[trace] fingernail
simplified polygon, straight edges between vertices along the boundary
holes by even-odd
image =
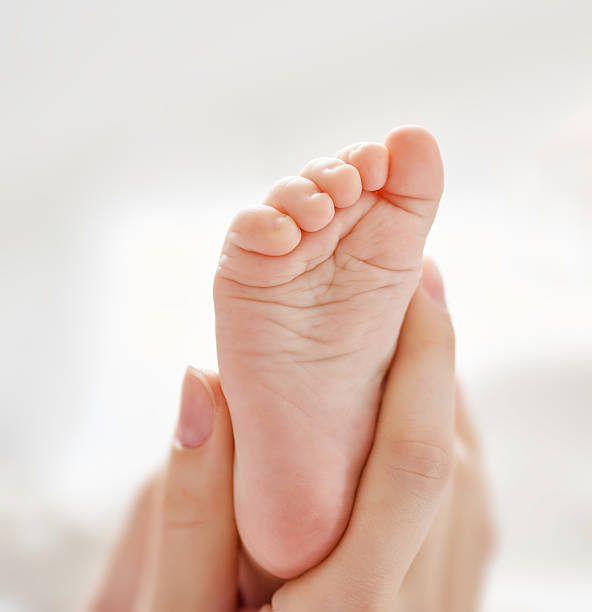
[[[214,413],[214,398],[212,390],[204,375],[198,370],[190,366],[186,372],[182,387],[180,413],[176,433],[176,442],[178,446],[185,448],[196,448],[203,445],[209,438],[213,429]]]
[[[440,273],[434,261],[428,258],[425,258],[422,277],[422,285],[427,292],[442,310],[447,310],[447,306],[445,296],[444,284]]]

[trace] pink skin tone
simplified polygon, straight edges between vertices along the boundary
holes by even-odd
[[[217,337],[221,384],[229,405],[236,442],[235,509],[241,539],[253,560],[271,574],[284,578],[294,577],[318,563],[332,550],[342,534],[350,516],[356,486],[371,445],[383,380],[393,356],[402,319],[421,275],[423,245],[435,215],[443,187],[443,167],[435,139],[422,128],[404,127],[391,131],[384,144],[362,143],[346,148],[335,157],[312,160],[299,175],[278,181],[262,206],[242,211],[232,222],[222,252],[214,286]]]
[[[422,284],[412,301],[405,319],[395,360],[386,379],[375,439],[358,487],[351,519],[343,538],[325,561],[296,579],[282,585],[252,571],[247,585],[240,569],[240,546],[233,517],[233,438],[228,410],[216,375],[189,369],[184,381],[178,430],[165,470],[140,495],[109,564],[102,583],[88,609],[93,612],[200,610],[204,612],[237,612],[238,590],[250,612],[314,612],[375,610],[469,612],[476,610],[483,573],[492,546],[491,521],[477,443],[464,404],[454,385],[454,338],[449,317],[444,308],[442,284],[433,265],[427,264]]]

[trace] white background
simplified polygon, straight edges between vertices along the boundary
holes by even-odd
[[[26,0],[0,4],[0,311],[0,611],[67,611],[80,602],[134,488],[163,457],[174,425],[179,386],[186,364],[216,367],[210,284],[225,226],[239,207],[259,202],[271,181],[298,172],[309,158],[329,154],[355,140],[382,140],[390,128],[403,123],[422,123],[441,141],[448,186],[427,249],[441,264],[458,333],[458,362],[482,435],[494,488],[500,534],[498,555],[489,580],[485,609],[498,612],[590,609],[592,592],[592,246],[592,51],[590,2],[525,0],[417,2],[202,2]]]

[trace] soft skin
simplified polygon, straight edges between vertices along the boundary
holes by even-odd
[[[356,486],[372,441],[383,380],[393,356],[401,323],[421,273],[423,247],[443,189],[443,168],[437,144],[428,131],[414,126],[394,129],[383,143],[359,143],[348,147],[333,158],[319,158],[307,163],[300,175],[282,179],[271,190],[262,206],[244,210],[232,222],[224,245],[214,284],[217,342],[221,384],[229,406],[236,440],[235,503],[240,536],[253,559],[270,573],[285,578],[296,576],[321,561],[338,542],[349,518]]]
[[[356,496],[351,519],[342,540],[325,561],[303,575],[279,587],[259,576],[260,601],[240,612],[355,612],[438,610],[442,612],[470,612],[476,610],[484,569],[491,550],[492,529],[477,442],[465,407],[454,383],[454,334],[444,305],[442,284],[434,265],[427,263],[422,285],[411,302],[401,333],[398,349],[385,386],[375,438]],[[240,608],[238,583],[240,546],[233,518],[233,442],[228,411],[216,375],[189,370],[184,381],[180,423],[165,471],[152,481],[137,501],[88,611],[96,612],[165,611],[235,612]]]

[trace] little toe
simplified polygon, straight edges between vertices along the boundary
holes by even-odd
[[[366,191],[377,191],[384,186],[388,176],[389,164],[389,152],[386,146],[380,143],[368,142],[361,142],[349,146],[339,152],[336,156],[345,162],[354,166],[358,171],[361,178],[363,189]]]
[[[295,221],[289,216],[273,208],[264,206],[258,206],[245,209],[238,213],[232,222],[227,237],[228,241],[243,250],[270,256],[280,256],[288,254],[297,247],[301,239],[301,232]]]
[[[301,175],[314,182],[320,190],[330,194],[336,208],[343,208],[351,206],[359,200],[362,192],[362,183],[358,169],[338,158],[323,157],[311,160],[302,170]]]
[[[430,221],[434,218],[439,200],[443,191],[444,179],[443,166],[438,145],[435,139],[426,129],[416,126],[403,126],[390,132],[386,140],[386,146],[389,150],[390,158],[389,175],[380,194],[383,198],[403,209],[423,217]]]
[[[266,205],[289,215],[301,229],[307,232],[316,232],[327,226],[334,216],[335,210],[333,201],[329,195],[319,190],[316,184],[309,179],[298,176],[284,178],[276,183],[265,200]]]

